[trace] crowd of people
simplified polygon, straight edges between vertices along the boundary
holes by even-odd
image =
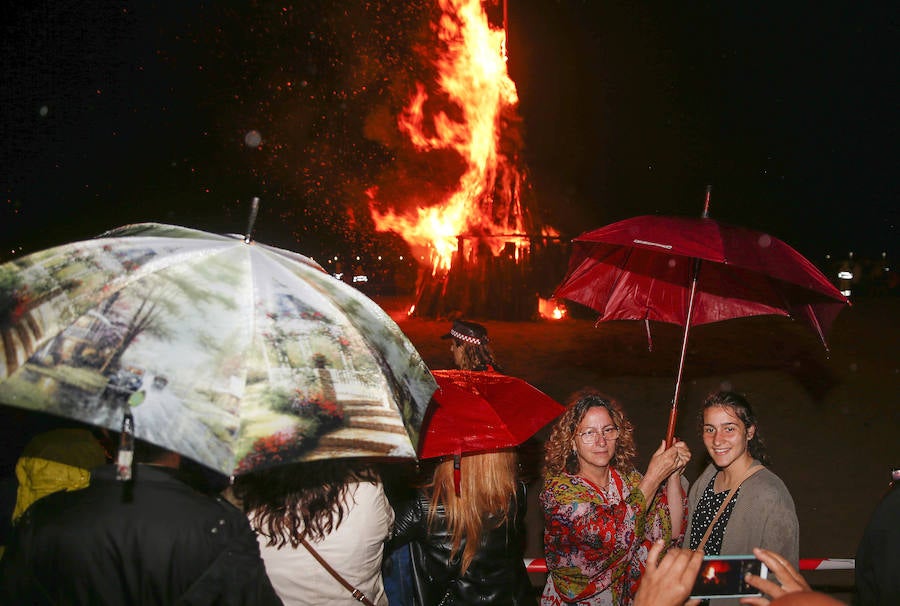
[[[575,392],[553,425],[543,450],[543,483],[539,497],[544,519],[543,541],[548,573],[543,588],[533,588],[524,564],[526,488],[518,449],[508,448],[420,462],[411,469],[359,460],[334,460],[277,466],[237,477],[231,486],[199,475],[179,454],[136,440],[134,476],[127,483],[117,480],[108,437],[82,429],[60,430],[38,436],[23,452],[17,467],[18,490],[1,514],[14,522],[0,559],[0,604],[363,604],[381,606],[512,605],[645,606],[699,605],[702,600],[691,597],[706,556],[752,555],[765,564],[770,575],[747,574],[744,581],[759,593],[745,597],[712,598],[714,606],[738,604],[785,606],[841,603],[812,589],[799,572],[799,524],[790,490],[771,469],[757,417],[748,399],[735,392],[716,392],[705,399],[698,422],[709,465],[691,484],[682,474],[693,455],[683,441],[661,442],[643,472],[636,468],[635,428],[620,403],[593,388]],[[900,491],[893,487],[878,507],[860,546],[857,562],[858,604],[900,604],[897,524]],[[447,334],[454,366],[464,371],[500,372],[484,325],[456,320]]]

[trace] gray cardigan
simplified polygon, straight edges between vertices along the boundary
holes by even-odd
[[[793,499],[783,481],[767,468],[747,478],[741,486],[725,531],[720,555],[752,555],[752,547],[761,547],[781,554],[797,568],[799,561],[799,524]],[[710,464],[692,485],[689,494],[689,520],[684,540],[684,546],[689,547],[694,512],[705,489],[717,470],[714,464]],[[738,604],[737,600],[715,600],[716,606],[724,606],[730,603]]]
[[[741,486],[738,498],[727,524],[722,545],[722,555],[752,554],[752,547],[762,547],[779,553],[795,566],[799,564],[799,524],[793,500],[787,488],[781,479],[768,469],[763,469],[746,480]],[[689,543],[694,512],[707,485],[717,471],[714,465],[710,464],[692,485],[689,494],[689,520],[684,543]]]

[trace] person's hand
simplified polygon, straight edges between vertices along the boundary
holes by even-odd
[[[685,442],[676,440],[671,447],[666,448],[665,441],[661,441],[660,445],[652,456],[645,475],[640,485],[643,494],[649,498],[654,494],[656,489],[662,481],[671,475],[684,469],[691,458],[691,454]]]
[[[670,549],[663,558],[659,559],[664,547],[663,541],[656,541],[650,549],[645,571],[641,578],[641,582],[632,606],[682,606],[689,596],[703,561],[703,552],[676,548]],[[690,600],[687,604],[691,606],[697,606],[701,600]]]
[[[777,577],[780,585],[768,579],[763,579],[756,575],[748,573],[746,577],[746,582],[774,599],[790,593],[805,591],[811,591],[810,586],[797,569],[793,566],[781,555],[775,552],[760,548],[753,548],[753,554],[766,565],[770,573]],[[748,597],[740,599],[740,603],[755,606],[767,606],[771,601],[765,597]]]

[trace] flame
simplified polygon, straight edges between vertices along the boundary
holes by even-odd
[[[416,208],[413,212],[399,213],[391,209],[383,212],[377,208],[378,190],[372,187],[367,193],[374,224],[379,231],[394,231],[402,235],[421,258],[427,250],[433,273],[449,269],[456,254],[473,255],[476,244],[468,244],[467,250],[458,251],[465,236],[478,236],[496,255],[510,242],[514,242],[518,259],[520,248],[528,246],[526,217],[519,197],[525,185],[523,172],[517,169],[514,156],[500,150],[505,125],[518,103],[516,87],[508,74],[505,55],[506,37],[503,28],[492,28],[479,0],[439,0],[442,15],[434,26],[442,46],[435,64],[438,71],[437,84],[440,90],[430,96],[423,83],[417,84],[416,91],[398,118],[398,126],[416,148],[423,151],[452,150],[462,158],[465,167],[453,190],[430,206]],[[426,104],[431,100],[446,100],[445,108],[426,112]]]
[[[546,299],[538,297],[538,310],[539,316],[545,319],[561,320],[566,316],[567,310],[560,302],[553,299]]]

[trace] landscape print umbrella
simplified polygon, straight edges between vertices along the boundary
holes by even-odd
[[[414,347],[381,308],[357,290],[333,278],[310,258],[235,236],[216,235],[183,227],[149,223],[121,227],[97,238],[56,247],[0,265],[0,403],[62,416],[115,430],[121,428],[125,412],[133,415],[135,436],[170,449],[225,474],[242,473],[273,464],[340,457],[414,457],[423,416],[436,383]]]
[[[600,313],[598,322],[614,320],[643,320],[649,333],[649,322],[656,321],[678,324],[684,327],[684,332],[667,439],[671,444],[690,326],[749,316],[768,315],[786,316],[805,323],[813,329],[827,349],[826,336],[836,316],[849,302],[812,263],[784,242],[767,234],[718,222],[707,217],[699,218],[642,216],[624,220],[583,234],[575,238],[567,274],[552,296],[583,304]]]

